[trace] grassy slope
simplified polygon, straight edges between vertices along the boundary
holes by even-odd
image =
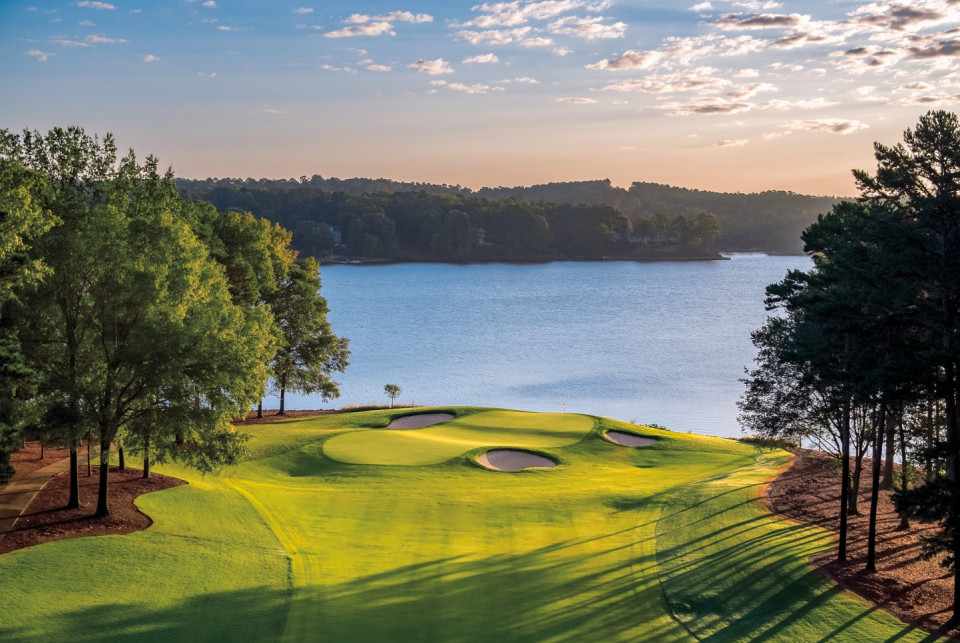
[[[477,448],[494,446],[507,447],[557,447],[570,445],[581,440],[594,426],[594,420],[589,416],[569,414],[529,413],[495,410],[479,414],[470,415],[418,430],[353,432],[337,436],[324,443],[324,454],[333,459],[349,463],[387,465],[421,465],[442,463]]]
[[[544,449],[562,460],[557,469],[509,474],[490,472],[469,464],[466,455],[432,466],[367,466],[338,462],[325,455],[324,440],[349,429],[386,425],[389,411],[312,418],[248,427],[254,459],[219,476],[191,477],[191,485],[143,497],[139,504],[158,521],[150,530],[129,536],[57,542],[0,557],[0,599],[5,604],[0,639],[78,641],[136,636],[138,640],[277,640],[398,641],[546,640],[550,641],[691,640],[689,630],[704,638],[751,640],[760,633],[811,641],[838,632],[849,640],[920,639],[895,620],[834,589],[803,565],[807,554],[830,544],[824,532],[775,521],[751,500],[759,483],[781,463],[770,456],[757,463],[754,449],[733,442],[652,430],[644,432],[663,438],[652,448],[628,449],[605,442],[594,432],[575,445]],[[502,432],[492,431],[489,446],[502,445]],[[677,611],[681,624],[666,610],[665,597]],[[604,419],[599,429],[628,427]],[[91,592],[91,582],[100,576],[104,588]]]

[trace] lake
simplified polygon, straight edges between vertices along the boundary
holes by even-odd
[[[349,404],[388,403],[383,386],[391,382],[403,388],[399,401],[428,405],[477,405],[544,411],[597,414],[633,422],[659,424],[673,430],[731,437],[739,436],[736,402],[744,386],[738,380],[755,355],[749,332],[761,326],[767,314],[763,307],[764,287],[782,278],[788,269],[811,267],[809,257],[736,254],[729,261],[644,263],[624,262],[562,262],[532,265],[496,264],[473,265],[413,264],[322,267],[322,294],[328,299],[333,332],[350,338],[352,354],[347,372],[340,375],[341,398],[324,404],[319,397],[288,394],[288,408],[334,408]],[[266,398],[265,407],[276,407],[276,399]]]

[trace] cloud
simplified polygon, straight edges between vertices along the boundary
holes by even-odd
[[[784,111],[794,109],[807,110],[820,109],[835,106],[840,104],[834,101],[830,101],[822,97],[818,97],[813,99],[785,100],[779,100],[777,99],[768,101],[759,105],[758,109]]]
[[[293,9],[293,13],[301,15],[304,15],[309,14],[314,12],[313,8],[304,7],[300,7],[294,10]]]
[[[112,4],[95,1],[85,0],[76,3],[77,7],[89,8],[105,10],[115,10],[116,6]]]
[[[748,14],[744,15],[728,14],[710,23],[723,29],[779,29],[797,27],[809,22],[811,16],[798,14]]]
[[[719,90],[732,84],[729,81],[716,75],[719,70],[709,67],[701,67],[685,72],[670,74],[650,74],[641,79],[629,80],[611,84],[603,87],[604,91],[628,92],[639,91],[654,93],[667,93],[695,91]]]
[[[482,84],[466,85],[462,83],[452,83],[445,85],[448,89],[469,94],[488,94],[491,90],[496,91],[503,91],[503,88],[497,87],[492,87],[488,85]]]
[[[565,17],[549,24],[547,29],[551,34],[560,35],[570,35],[588,40],[607,39],[615,39],[624,37],[627,26],[623,21],[605,25],[603,17],[590,17],[586,18],[572,17]]]
[[[285,111],[273,108],[266,108],[262,110],[264,113],[272,115],[278,115],[288,113]]]
[[[499,58],[493,53],[479,55],[473,56],[463,59],[462,63],[484,64],[499,63]]]
[[[144,55],[141,59],[142,62],[147,63],[155,62],[160,60],[160,58],[152,54],[146,54],[148,55]]]
[[[760,76],[759,71],[755,69],[747,68],[746,69],[742,69],[734,73],[734,77],[739,78],[755,78]]]
[[[723,148],[726,147],[741,147],[746,145],[749,143],[749,139],[729,139],[720,141],[714,144],[715,147]]]
[[[35,57],[37,61],[42,62],[46,62],[50,56],[53,56],[54,54],[36,49],[31,49],[26,52],[29,56]]]
[[[215,0],[207,0],[200,5],[207,8],[216,8],[216,4]]]
[[[493,45],[505,45],[521,41],[529,35],[532,31],[532,27],[520,27],[520,28],[505,30],[494,30],[478,31],[460,30],[456,35],[460,38],[474,45],[488,44]]]
[[[909,47],[908,50],[912,57],[923,60],[936,58],[953,57],[960,57],[960,38],[948,40],[942,40],[923,46]]]
[[[90,43],[65,39],[56,39],[51,42],[60,45],[64,47],[91,47]]]
[[[338,67],[333,65],[327,64],[320,65],[320,69],[328,71],[335,71],[356,74],[356,70],[348,66],[344,66]]]
[[[560,102],[572,104],[594,104],[598,102],[594,99],[589,98],[573,97],[568,97],[566,98],[561,98],[557,99],[557,102]]]
[[[530,77],[520,77],[512,79],[512,82],[523,84],[540,84],[540,81]]]
[[[406,66],[415,69],[420,72],[432,75],[437,75],[453,73],[454,69],[442,58],[434,60],[429,60],[421,59]]]
[[[710,11],[714,9],[710,1],[705,1],[707,2],[702,2],[689,7],[689,11],[699,12]]]
[[[202,72],[198,72],[198,76],[204,78],[213,78],[217,76],[217,72],[206,73]]]
[[[96,26],[94,25],[96,24],[89,20],[83,20],[78,23],[81,26]]]
[[[904,98],[896,101],[890,104],[900,106],[922,106],[926,107],[946,105],[956,105],[960,100],[960,93],[949,95],[935,95],[913,96]]]
[[[98,35],[91,34],[91,35],[86,36],[84,40],[89,43],[96,44],[107,44],[124,43],[129,42],[125,39],[114,39]]]
[[[541,21],[550,19],[575,10],[583,9],[593,14],[609,7],[612,2],[590,2],[586,0],[561,0],[525,1],[514,0],[503,2],[486,3],[472,7],[472,11],[482,14],[463,25],[482,28],[501,27],[512,27],[525,24],[531,21]]]
[[[433,21],[433,17],[427,14],[414,14],[408,11],[394,11],[373,16],[362,14],[353,14],[343,21],[349,24],[362,24],[370,22],[405,22],[417,24],[418,23],[428,23]]]
[[[364,68],[370,71],[381,72],[387,72],[391,71],[391,67],[389,66],[377,64],[369,64]]]
[[[737,85],[724,94],[729,98],[734,99],[742,99],[751,98],[762,92],[774,92],[779,91],[777,87],[769,83],[753,83],[749,84]]]
[[[325,33],[323,37],[332,38],[340,38],[362,36],[378,36],[386,34],[392,36],[397,34],[392,29],[392,25],[388,22],[371,22],[354,26],[345,27],[341,29]]]
[[[633,70],[637,69],[642,70],[649,69],[659,62],[662,56],[659,52],[653,51],[641,51],[629,50],[624,53],[586,66],[588,69],[607,70]]]
[[[660,107],[667,116],[708,115],[720,115],[733,114],[748,111],[753,108],[753,104],[740,101],[733,101],[715,97],[695,99],[684,103],[666,103]]]
[[[911,5],[902,4],[898,2],[875,2],[863,5],[850,12],[849,25],[867,26],[882,30],[907,31],[915,31],[923,26],[942,22],[950,18],[951,13],[957,10],[946,5],[957,3],[947,0],[946,4],[942,7],[929,7],[917,6],[925,3],[917,2]]]
[[[786,129],[796,131],[823,132],[846,135],[869,128],[868,124],[855,120],[834,119],[800,120],[792,121],[783,125]]]

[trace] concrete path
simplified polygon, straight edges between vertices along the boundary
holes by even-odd
[[[69,470],[70,459],[68,457],[42,468],[34,471],[21,480],[11,483],[0,489],[0,539],[13,530],[15,523],[30,502],[45,484],[59,473]]]

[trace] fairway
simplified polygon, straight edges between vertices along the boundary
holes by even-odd
[[[804,562],[808,556],[832,546],[830,533],[773,518],[756,499],[762,484],[790,459],[784,452],[765,453],[735,441],[672,432],[586,416],[443,407],[457,418],[431,427],[401,431],[383,429],[391,419],[411,411],[380,411],[322,416],[249,427],[251,460],[217,474],[204,477],[172,466],[161,470],[189,479],[191,484],[142,497],[138,505],[156,521],[148,531],[129,535],[54,542],[0,556],[0,597],[5,605],[0,640],[149,641],[580,641],[934,640],[826,582]],[[547,453],[559,466],[508,473],[484,470],[473,461],[480,452],[505,445]],[[656,441],[642,448],[626,448],[603,439],[607,430],[640,433]]]

